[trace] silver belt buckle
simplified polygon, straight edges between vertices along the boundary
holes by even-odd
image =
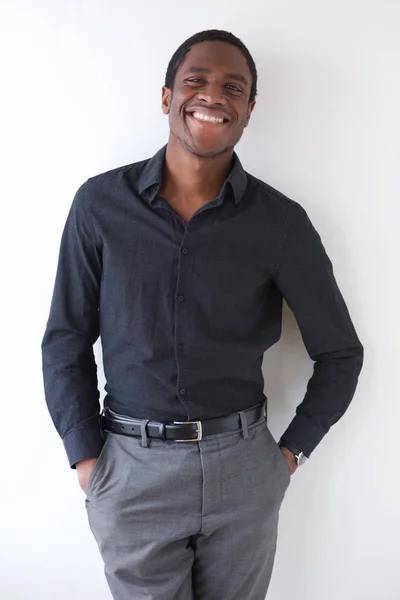
[[[183,422],[173,421],[174,424],[197,424],[197,438],[191,439],[187,439],[183,440],[177,439],[173,441],[177,442],[189,442],[200,441],[202,438],[202,426],[201,421],[187,421]]]

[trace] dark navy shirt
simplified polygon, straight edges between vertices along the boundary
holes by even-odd
[[[280,339],[283,297],[296,317],[308,355],[316,363],[304,397],[299,400],[295,416],[282,437],[309,456],[328,430],[344,414],[354,394],[363,360],[363,351],[320,238],[303,207],[245,171],[235,153],[230,173],[218,196],[198,210],[187,224],[158,193],[162,179],[166,145],[151,159],[123,166],[89,178],[76,192],[62,236],[51,308],[42,344],[45,397],[54,425],[62,438],[71,468],[80,460],[98,456],[103,444],[99,422],[100,403],[93,343],[101,337],[106,387],[105,404],[120,414],[163,421],[208,419],[245,409],[262,401],[264,384],[262,368],[263,353]]]

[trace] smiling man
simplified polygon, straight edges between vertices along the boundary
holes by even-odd
[[[342,417],[354,395],[364,355],[325,249],[304,208],[244,170],[234,150],[254,110],[258,75],[254,62],[243,42],[228,32],[215,30],[198,33],[180,46],[169,63],[162,93],[162,110],[169,118],[170,140],[151,158],[91,177],[77,190],[62,237],[52,303],[42,346],[46,401],[55,426],[63,440],[70,467],[76,468],[85,499],[90,527],[99,546],[109,587],[115,600],[264,600],[269,586],[276,548],[279,510],[294,471],[308,458],[332,425]],[[292,420],[277,445],[267,425],[267,400],[261,368],[264,352],[279,340],[284,297],[296,318],[315,369]],[[100,335],[102,344],[106,394],[101,415],[93,345]]]

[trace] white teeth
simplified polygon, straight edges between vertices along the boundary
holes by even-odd
[[[194,112],[192,116],[197,119],[200,120],[207,121],[215,123],[223,123],[223,118],[212,117],[198,112]]]

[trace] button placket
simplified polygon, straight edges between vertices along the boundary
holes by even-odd
[[[184,335],[185,327],[184,322],[186,313],[183,304],[186,300],[186,295],[177,292],[176,299],[177,303],[181,304],[183,308],[178,308],[176,313],[175,334],[175,341],[177,353],[176,358],[178,365],[178,371],[180,371],[181,364],[184,359],[183,351],[186,345],[181,341],[176,341],[180,339],[184,339]],[[182,241],[182,245],[180,249],[180,253],[181,257],[178,261],[178,288],[185,289],[186,280],[189,275],[190,265],[190,261],[184,259],[189,253],[189,249],[183,243],[183,238]],[[187,390],[183,387],[178,387],[178,394],[182,399]],[[183,237],[185,238],[187,234],[187,227]],[[178,381],[178,386],[183,383]]]

